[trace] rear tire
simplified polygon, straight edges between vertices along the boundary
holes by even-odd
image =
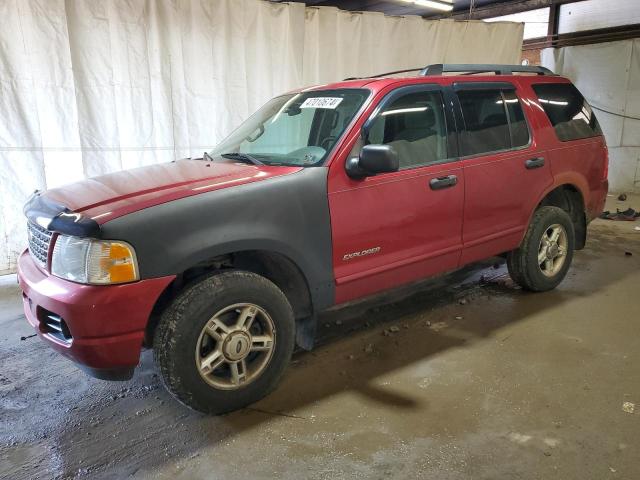
[[[274,389],[288,364],[294,347],[295,323],[292,308],[281,290],[269,280],[253,273],[241,271],[228,271],[210,276],[189,287],[179,295],[163,313],[154,336],[154,356],[165,386],[174,397],[189,407],[207,414],[220,414],[235,410],[256,402]]]
[[[573,223],[568,213],[559,207],[545,206],[536,210],[520,247],[510,252],[507,258],[507,265],[511,278],[524,289],[539,292],[553,289],[564,279],[572,261],[575,245],[575,235]]]

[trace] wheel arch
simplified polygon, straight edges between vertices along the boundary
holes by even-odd
[[[254,248],[234,250],[202,258],[188,266],[166,287],[156,302],[145,331],[145,345],[151,345],[162,312],[185,288],[203,278],[216,272],[233,269],[248,271],[265,277],[281,289],[291,304],[296,321],[296,342],[300,347],[308,350],[313,347],[316,329],[316,317],[318,302],[327,301],[321,298],[323,293],[311,287],[312,283],[301,266],[288,255],[279,250]]]
[[[289,288],[289,297],[301,319],[308,311],[313,319],[316,312],[329,308],[335,301],[335,281],[332,258],[332,242],[327,187],[327,167],[314,167],[264,180],[192,195],[138,210],[102,224],[103,238],[127,241],[136,251],[140,275],[142,279],[173,275],[178,277],[169,290],[159,301],[159,306],[188,280],[194,272],[208,273],[217,268],[233,268],[241,258],[242,268],[267,271],[285,292]],[[306,285],[307,294],[297,295],[302,288],[292,287],[282,280],[281,270],[296,279],[295,285]],[[266,252],[247,260],[247,251]],[[311,299],[309,304],[297,298]]]
[[[545,206],[555,206],[561,208],[567,212],[571,218],[574,227],[576,240],[575,249],[579,250],[584,248],[586,241],[586,229],[587,223],[585,198],[583,192],[580,187],[572,183],[562,183],[564,184],[556,185],[547,190],[536,206],[536,208],[532,214],[539,208]]]

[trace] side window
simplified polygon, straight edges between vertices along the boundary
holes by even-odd
[[[522,107],[514,90],[505,90],[503,93],[504,101],[507,109],[510,125],[512,148],[522,147],[528,144],[530,139],[529,132],[527,124]]]
[[[458,92],[458,97],[460,101],[466,130],[463,137],[463,147],[464,155],[471,155],[503,150],[511,148],[511,141],[507,115],[504,105],[501,90],[468,90]]]
[[[528,144],[530,138],[527,124],[521,104],[514,90],[464,90],[457,93],[460,101],[465,125],[465,132],[463,138],[464,155],[473,155],[517,148]]]
[[[448,158],[447,145],[447,132],[442,95],[438,92],[428,91],[410,93],[400,96],[381,110],[370,125],[366,140],[366,144],[385,144],[393,146],[399,156],[400,170],[429,164]]]
[[[589,105],[574,85],[565,83],[561,84],[536,84],[532,86],[544,110],[555,130],[558,137],[561,141],[567,141],[601,135],[601,130],[597,120]]]

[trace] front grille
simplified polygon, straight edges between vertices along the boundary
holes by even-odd
[[[53,233],[50,231],[32,222],[28,222],[28,236],[29,250],[32,257],[41,267],[46,267],[51,239]]]
[[[66,343],[70,343],[72,339],[71,333],[65,321],[60,316],[42,308],[39,308],[38,316],[41,323],[41,331]]]

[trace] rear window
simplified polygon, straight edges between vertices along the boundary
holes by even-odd
[[[532,86],[559,139],[563,141],[567,141],[597,136],[602,134],[599,124],[590,106],[578,90],[573,84],[537,84]]]

